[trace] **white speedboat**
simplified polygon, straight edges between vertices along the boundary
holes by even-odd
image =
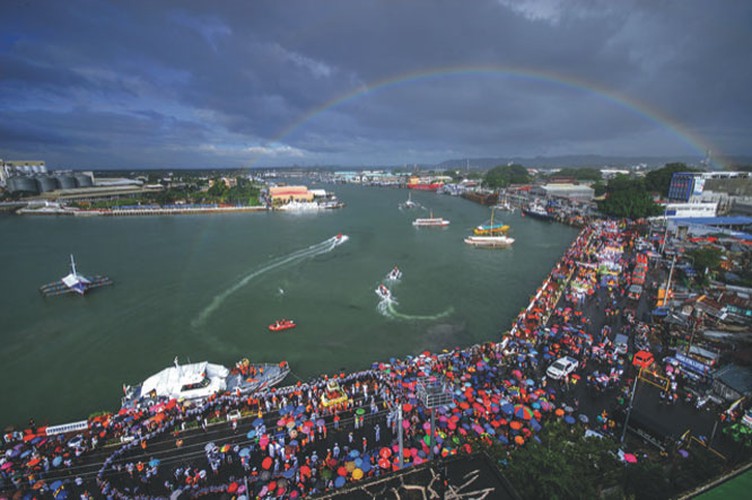
[[[391,298],[391,292],[385,285],[381,284],[376,288],[375,293],[383,300],[390,300]]]
[[[395,267],[387,274],[386,279],[390,281],[397,281],[401,279],[402,275],[402,273],[397,266],[393,266]]]
[[[210,363],[206,361],[180,365],[176,356],[173,366],[164,369],[135,386],[123,386],[124,396],[122,400],[122,407],[133,407],[142,403],[149,406],[160,400],[171,399],[204,400],[215,394],[226,392],[245,394],[274,386],[283,380],[290,370],[286,362],[275,364],[250,364],[247,359],[240,360],[232,370],[221,365]]]
[[[503,236],[469,236],[464,239],[465,243],[473,246],[487,248],[506,248],[512,245],[515,240],[510,237],[501,235]]]

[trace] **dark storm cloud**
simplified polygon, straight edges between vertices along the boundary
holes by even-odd
[[[663,125],[630,106],[634,103],[687,129],[728,154],[749,154],[752,69],[749,22],[752,17],[750,2],[562,0],[461,0],[279,2],[131,1],[8,1],[0,4],[0,158],[23,157],[36,153],[69,165],[218,166],[339,163],[357,165],[439,161],[451,157],[586,153],[651,155],[698,153]],[[379,87],[376,81],[443,68],[476,67],[513,68],[551,78],[533,78],[490,71],[437,75]],[[336,99],[370,86],[374,89],[341,101]],[[596,92],[595,87],[622,99],[622,105]],[[559,83],[563,80],[581,82],[584,88]],[[330,100],[335,105],[312,114]]]

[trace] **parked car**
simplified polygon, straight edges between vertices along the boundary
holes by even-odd
[[[634,354],[632,363],[635,367],[640,368],[647,368],[652,365],[654,361],[654,357],[652,353],[648,351],[642,350]]]
[[[566,356],[559,359],[549,366],[546,372],[547,376],[555,380],[561,379],[570,374],[578,367],[579,363],[576,359]]]

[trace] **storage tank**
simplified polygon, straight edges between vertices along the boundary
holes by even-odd
[[[54,177],[57,181],[60,189],[73,189],[77,187],[76,178],[72,175],[57,175]]]
[[[12,193],[19,192],[30,194],[38,194],[39,190],[35,179],[29,177],[19,176],[8,178],[7,183],[8,190]]]
[[[41,193],[52,191],[58,188],[58,184],[57,180],[53,177],[45,176],[37,176],[36,179],[39,191]]]
[[[87,174],[75,174],[74,176],[76,183],[78,187],[93,187],[93,181],[91,176]]]

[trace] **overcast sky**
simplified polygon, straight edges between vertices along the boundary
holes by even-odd
[[[575,154],[632,155],[699,155],[708,146],[715,154],[752,154],[752,0],[446,0],[316,1],[2,0],[0,7],[0,159],[45,159],[50,168],[172,168],[307,165],[379,165],[430,164],[448,159]]]

